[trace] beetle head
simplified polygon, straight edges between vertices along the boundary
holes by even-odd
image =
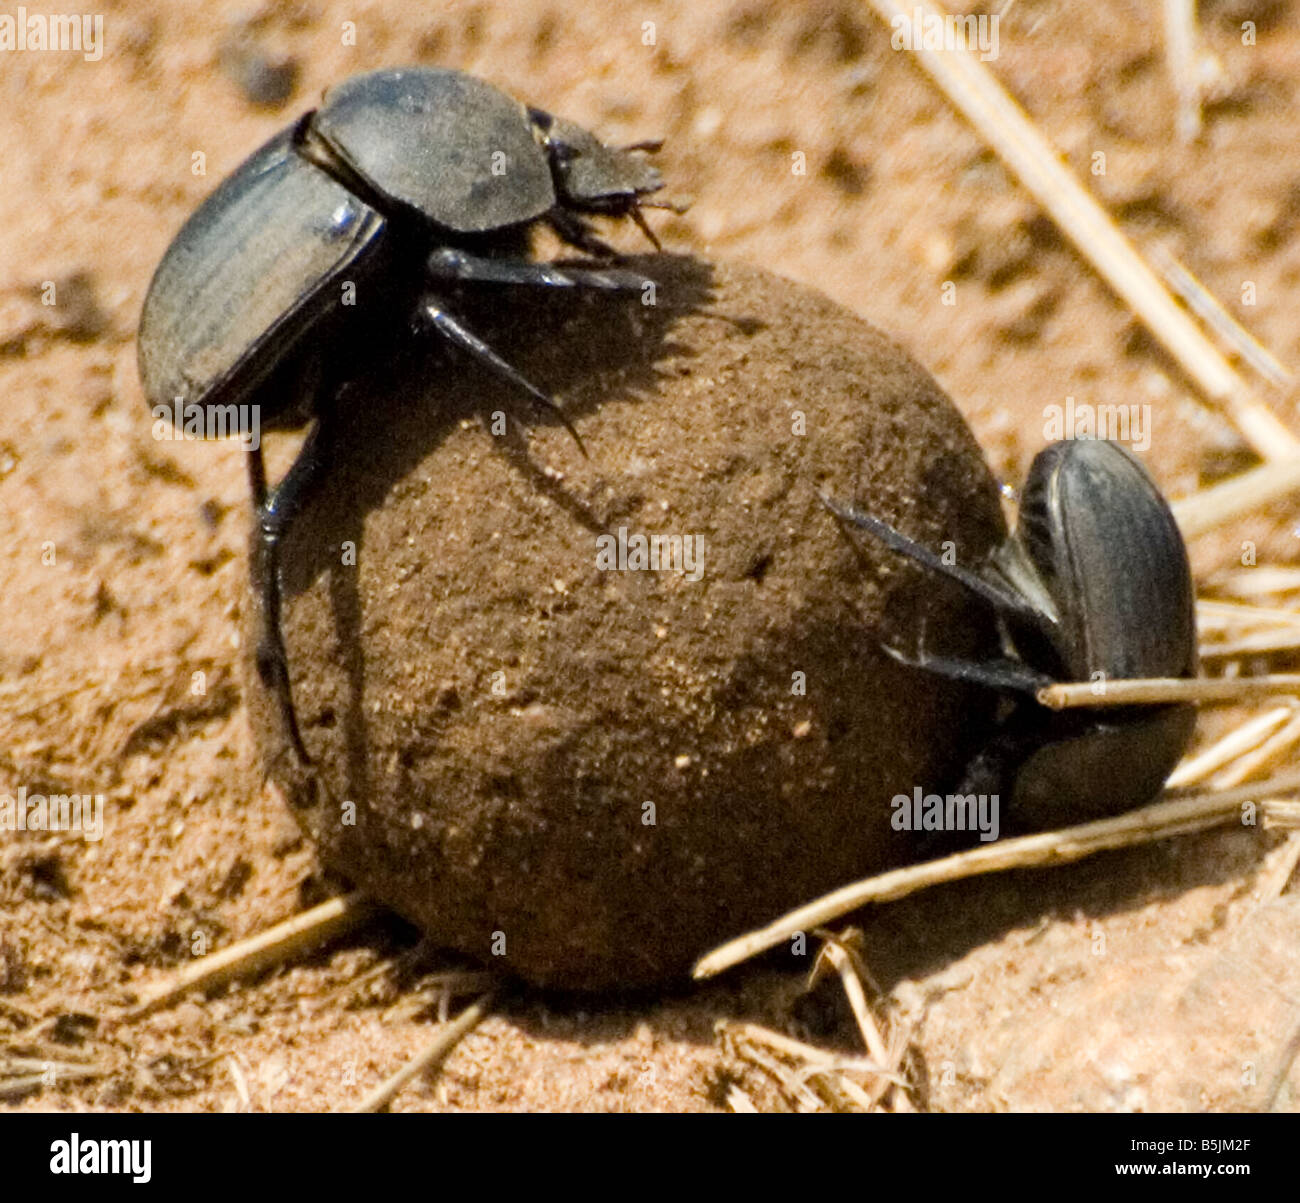
[[[555,186],[561,203],[581,211],[619,216],[636,214],[641,199],[663,188],[663,181],[657,169],[636,153],[607,146],[588,131],[573,123],[540,110],[530,109],[529,114],[539,138],[548,152]]]

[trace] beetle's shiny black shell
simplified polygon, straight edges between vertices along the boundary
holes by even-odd
[[[1054,643],[1068,680],[1192,676],[1197,666],[1193,580],[1184,543],[1168,504],[1138,459],[1115,442],[1075,440],[1055,443],[1039,454],[1031,467],[1021,504],[1018,535],[1049,592],[1060,619]],[[1197,717],[1192,705],[1071,712],[1045,718],[1041,742],[1018,768],[1012,792],[1016,821],[1034,828],[1091,820],[1127,810],[1154,798],[1190,743]]]
[[[387,199],[416,210],[447,229],[464,234],[482,233],[534,220],[557,203],[547,153],[536,139],[525,106],[483,81],[450,69],[413,68],[380,70],[354,76],[330,90],[312,125],[341,159]]]
[[[1056,645],[1068,679],[1085,682],[1101,672],[1107,678],[1181,677],[1194,674],[1197,662],[1193,580],[1185,546],[1169,506],[1139,460],[1119,444],[1105,441],[1076,440],[1055,443],[1036,456],[1026,483],[1019,515],[1019,536],[1052,597],[1060,619]]]
[[[171,404],[178,396],[188,403],[245,404],[274,369],[319,322],[323,308],[342,304],[342,281],[356,279],[380,252],[385,218],[292,149],[292,129],[280,133],[243,162],[189,218],[168,249],[155,272],[144,305],[137,344],[141,377],[149,405]]]
[[[1089,821],[1121,813],[1154,799],[1190,744],[1197,717],[1194,705],[1178,705],[1088,711],[1076,717],[1054,716],[1050,736],[1019,765],[1012,792],[1011,811],[1018,824],[1033,830]]]

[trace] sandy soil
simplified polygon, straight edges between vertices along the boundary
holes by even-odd
[[[109,799],[102,842],[24,832],[0,843],[0,1056],[92,1062],[94,1077],[18,1094],[4,1105],[33,1109],[333,1109],[347,1106],[427,1041],[445,958],[408,956],[415,935],[397,921],[371,928],[306,964],[123,1027],[109,1020],[170,969],[287,917],[334,888],[279,801],[258,787],[238,672],[247,500],[238,447],[154,441],[135,370],[134,327],[153,266],[189,211],[247,153],[348,73],[414,61],[463,67],[620,142],[663,135],[662,169],[674,193],[695,199],[686,216],[654,219],[670,249],[758,264],[812,286],[899,337],[957,401],[999,476],[1016,482],[1045,438],[1044,406],[1076,399],[1150,404],[1154,424],[1146,461],[1172,497],[1249,463],[1237,439],[1049,225],[859,3],[559,5],[304,3],[276,9],[182,2],[161,10],[130,0],[106,5],[104,57],[0,51],[0,391],[0,558],[8,591],[0,610],[0,791],[101,792]],[[888,1022],[912,1037],[909,1074],[919,1108],[1297,1106],[1281,1057],[1288,1019],[1271,1012],[1213,1048],[1178,1039],[1179,1023],[1205,1023],[1221,956],[1258,966],[1295,960],[1294,894],[1260,909],[1261,884],[1276,865],[1276,836],[1245,830],[1191,837],[1066,868],[947,887],[864,916],[865,948]],[[1286,363],[1300,363],[1300,166],[1293,133],[1300,118],[1300,32],[1293,3],[1202,3],[1203,29],[1224,73],[1199,143],[1178,144],[1158,22],[1145,2],[1113,0],[1089,7],[1022,0],[1003,18],[996,71],[1100,197],[1144,243],[1163,241]],[[852,1024],[832,992],[803,997],[799,975],[761,964],[704,988],[611,1000],[523,993],[469,1036],[436,1080],[407,1088],[398,1109],[718,1110],[736,1083],[762,1108],[784,1105],[767,1076],[719,1047],[716,1021],[747,1019],[854,1052]],[[1112,1033],[1120,1060],[1181,1048],[1172,1075],[1088,1077],[1093,1047],[1060,1039],[1061,1029],[1155,978],[1174,985]],[[1280,506],[1192,549],[1203,578],[1250,539],[1264,564],[1294,561],[1293,517]],[[1239,23],[1258,21],[1258,45],[1242,46]],[[1270,997],[1296,985],[1268,978]]]

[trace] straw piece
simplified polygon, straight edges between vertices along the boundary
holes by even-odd
[[[1300,769],[1262,782],[1225,791],[1214,791],[1163,801],[1116,817],[1051,832],[1000,841],[933,861],[896,870],[853,883],[780,917],[767,926],[726,943],[698,961],[692,973],[696,979],[711,977],[783,942],[798,932],[814,930],[870,902],[890,901],[935,885],[1008,869],[1054,865],[1081,859],[1100,851],[1142,843],[1239,821],[1241,804],[1300,790]]]
[[[1113,679],[1097,682],[1057,683],[1039,690],[1036,696],[1040,704],[1050,709],[1093,708],[1184,702],[1195,703],[1244,701],[1282,694],[1300,695],[1300,674],[1270,674],[1253,677],[1222,679],[1193,678]]]
[[[1272,768],[1284,759],[1300,740],[1300,713],[1296,713],[1289,722],[1252,752],[1242,756],[1237,762],[1215,776],[1211,783],[1214,788],[1230,788],[1257,777],[1264,771]]]
[[[1264,819],[1264,827],[1271,829],[1300,829],[1300,801],[1269,798],[1262,803]]]
[[[1185,539],[1191,539],[1210,530],[1255,512],[1273,501],[1300,490],[1300,455],[1289,454],[1285,458],[1273,455],[1274,462],[1261,465],[1215,486],[1197,492],[1172,504],[1174,516]]]
[[[1174,769],[1166,783],[1167,788],[1176,789],[1199,784],[1226,765],[1260,746],[1296,711],[1292,706],[1280,706],[1250,719],[1195,756],[1185,759]]]
[[[947,97],[983,137],[1122,300],[1133,310],[1211,402],[1221,407],[1256,452],[1269,461],[1300,452],[1300,441],[1257,397],[1186,311],[1180,307],[1115,223],[1075,179],[1048,142],[978,58],[964,50],[927,50],[913,27],[913,54]],[[883,20],[895,29],[917,20],[937,23],[952,19],[928,0],[869,0]]]
[[[1177,99],[1177,127],[1180,139],[1185,143],[1193,142],[1201,131],[1201,82],[1198,67],[1198,42],[1196,20],[1195,0],[1164,0],[1166,39],[1166,61],[1174,82]]]
[[[823,1110],[821,1101],[804,1082],[774,1057],[759,1047],[765,1045],[778,1051],[784,1056],[825,1067],[833,1063],[833,1055],[791,1039],[756,1024],[721,1021],[716,1027],[725,1048],[729,1047],[732,1055],[758,1066],[777,1082],[796,1108],[806,1113]]]
[[[1267,655],[1300,648],[1300,630],[1280,627],[1269,630],[1261,630],[1230,640],[1203,643],[1200,648],[1201,661],[1232,659],[1247,656]]]
[[[1215,580],[1216,591],[1226,592],[1235,596],[1251,598],[1264,597],[1278,597],[1300,591],[1300,569],[1271,566],[1252,567],[1230,573]]]
[[[865,1047],[872,1058],[882,1066],[888,1064],[888,1051],[872,1015],[862,983],[851,955],[832,933],[824,933],[825,942],[819,954],[818,960],[825,958],[839,975]],[[815,965],[814,974],[818,971]]]
[[[872,1060],[896,1073],[906,1047],[905,1043],[892,1050],[887,1046],[873,1015],[866,996],[863,980],[868,975],[860,954],[861,931],[852,928],[839,935],[819,930],[816,934],[825,940],[811,975],[814,981],[823,962],[830,964],[839,975],[865,1047]],[[872,1110],[887,1093],[902,1094],[906,1088],[898,1082],[878,1076],[869,1090],[863,1090],[846,1079],[840,1084],[854,1096],[854,1102],[865,1110]]]
[[[418,1054],[387,1079],[351,1111],[355,1114],[377,1112],[387,1107],[405,1085],[418,1075],[441,1063],[465,1035],[489,1014],[494,996],[492,992],[487,992],[461,1012],[456,1019],[441,1027],[436,1037]]]
[[[146,995],[144,1001],[127,1013],[127,1021],[139,1019],[174,1003],[194,989],[212,990],[237,977],[251,975],[267,967],[307,954],[333,939],[359,927],[376,913],[377,907],[357,892],[334,898],[291,919],[210,955],[177,972],[170,981]]]
[[[717,1026],[723,1037],[735,1041],[765,1045],[780,1056],[804,1062],[815,1071],[828,1071],[846,1069],[878,1075],[898,1084],[906,1085],[898,1074],[887,1065],[869,1058],[847,1057],[819,1048],[752,1022],[723,1021]]]
[[[728,1088],[727,1101],[732,1112],[739,1114],[757,1114],[758,1110],[750,1097],[735,1083]]]
[[[1240,628],[1283,626],[1300,628],[1300,609],[1277,607],[1265,607],[1219,600],[1197,599],[1196,612],[1198,632],[1204,634]]]
[[[1162,244],[1156,244],[1149,249],[1152,262],[1166,284],[1218,337],[1256,371],[1274,385],[1283,388],[1290,386],[1295,378],[1288,368],[1236,321],[1211,292]]]
[[[833,1064],[837,1059],[835,1054],[752,1022],[723,1020],[716,1026],[720,1034],[725,1038],[766,1045],[781,1055],[824,1067]],[[882,1066],[878,1072],[885,1072]]]
[[[1300,831],[1293,831],[1287,838],[1278,854],[1276,862],[1262,874],[1257,894],[1260,902],[1267,902],[1281,896],[1285,891],[1300,861]]]

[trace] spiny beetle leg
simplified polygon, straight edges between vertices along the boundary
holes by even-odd
[[[553,399],[530,382],[449,312],[438,298],[426,295],[420,305],[420,315],[436,332],[489,368],[527,393],[539,407],[555,416],[565,427],[585,457],[587,453],[578,432],[563,411]]]
[[[247,465],[250,489],[254,511],[260,515],[261,508],[265,503],[267,491],[266,473],[260,446],[248,450]]]
[[[260,450],[249,452],[249,473],[257,502],[257,479],[261,476],[263,499],[257,509],[258,533],[253,577],[254,587],[259,591],[261,612],[255,657],[260,678],[276,700],[292,749],[302,765],[312,764],[302,741],[292,698],[288,659],[282,632],[282,587],[280,575],[280,545],[316,485],[328,472],[326,419],[323,415],[316,423],[289,471],[274,489],[266,493]]]
[[[1053,678],[1009,657],[994,657],[981,661],[974,661],[953,657],[935,656],[923,650],[914,658],[893,647],[882,644],[883,650],[899,663],[956,681],[980,685],[1001,692],[1034,695],[1041,689],[1053,683]]]
[[[628,210],[628,214],[657,252],[663,252],[662,243],[647,222],[639,204],[632,204]]]
[[[998,612],[1026,619],[1040,627],[1046,619],[1043,613],[1027,599],[1007,586],[990,580],[959,565],[947,563],[932,551],[881,520],[865,513],[850,504],[841,503],[820,493],[821,502],[844,527],[851,527],[868,532],[894,551],[907,557],[928,570],[947,577],[956,582],[991,606]]]
[[[638,291],[648,282],[647,278],[630,271],[614,268],[597,268],[521,260],[485,258],[452,248],[439,248],[428,257],[428,271],[434,278],[466,283],[589,288],[617,291]]]
[[[557,207],[548,212],[545,219],[555,232],[563,241],[587,254],[606,260],[614,260],[620,257],[615,249],[597,236],[588,223],[579,216],[567,210]]]

